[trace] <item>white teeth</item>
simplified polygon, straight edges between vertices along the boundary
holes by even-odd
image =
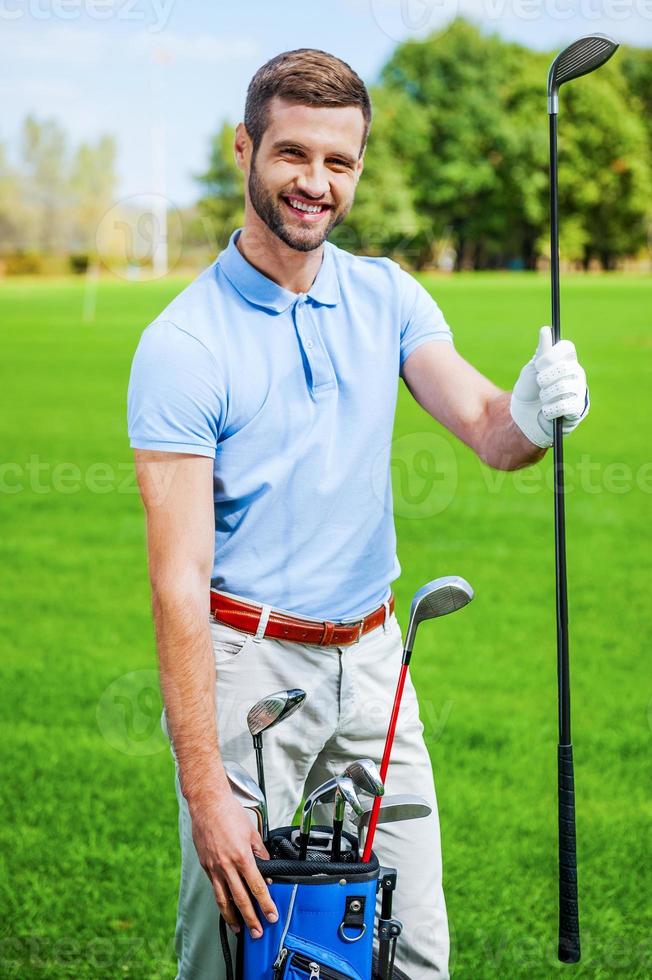
[[[316,213],[322,210],[322,205],[314,205],[314,206],[303,204],[305,203],[292,199],[290,200],[291,206],[299,210],[303,211],[307,213]]]

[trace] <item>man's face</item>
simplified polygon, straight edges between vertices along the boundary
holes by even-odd
[[[243,126],[240,130],[236,147],[244,135],[249,146],[238,152],[239,162],[245,171],[251,204],[260,218],[274,234],[290,247],[300,251],[310,251],[319,247],[336,225],[343,221],[352,206],[357,179],[362,169],[360,152],[364,130],[364,119],[361,111],[357,106],[330,108],[296,105],[275,97],[268,106],[269,123],[255,156]]]

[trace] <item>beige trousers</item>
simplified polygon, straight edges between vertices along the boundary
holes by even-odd
[[[365,756],[380,762],[402,656],[401,632],[393,614],[384,625],[370,632],[356,644],[346,647],[322,647],[263,638],[258,640],[223,624],[211,623],[216,670],[217,721],[222,757],[242,764],[255,779],[256,771],[252,742],[245,722],[251,704],[270,692],[293,687],[303,688],[309,694],[303,708],[264,736],[264,760],[271,828],[290,824],[304,795],[328,778],[341,772],[349,761]],[[382,865],[396,867],[399,874],[393,913],[404,925],[395,962],[414,980],[440,980],[448,977],[449,934],[442,885],[440,834],[433,776],[414,689],[409,676],[405,689],[385,792],[422,794],[433,807],[429,818],[379,825],[373,846]],[[179,830],[182,860],[176,935],[179,980],[222,980],[224,973],[218,933],[218,912],[212,889],[194,848],[187,805],[180,792],[177,772],[176,787],[179,804]],[[331,824],[333,807],[315,808],[314,823]]]

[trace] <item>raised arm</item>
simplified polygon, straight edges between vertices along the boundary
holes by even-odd
[[[273,920],[277,912],[252,854],[268,855],[247,814],[232,795],[221,759],[215,713],[215,669],[209,622],[209,595],[214,549],[213,459],[203,456],[152,451],[135,450],[136,472],[146,512],[149,567],[161,684],[169,730],[178,763],[182,791],[190,810],[195,848],[213,886],[218,905],[232,929],[238,930],[238,918],[232,901],[238,906],[248,927],[255,932],[262,931],[248,892],[256,897],[264,913]]]

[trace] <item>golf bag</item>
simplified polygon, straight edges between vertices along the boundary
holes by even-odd
[[[396,881],[396,871],[381,868],[375,853],[366,864],[357,860],[357,840],[351,835],[342,835],[351,845],[339,863],[330,862],[329,855],[310,852],[310,860],[298,861],[290,838],[297,828],[285,827],[272,832],[268,844],[271,860],[256,859],[261,875],[272,882],[268,887],[279,914],[278,922],[271,924],[262,919],[263,936],[254,941],[244,927],[237,936],[235,972],[229,947],[225,921],[220,917],[220,933],[228,980],[410,980],[393,963],[396,943],[401,930],[401,924],[391,917],[391,897]],[[382,911],[378,923],[378,947],[374,949],[376,917],[376,896],[380,886],[382,890]],[[330,828],[313,828],[324,832]]]

